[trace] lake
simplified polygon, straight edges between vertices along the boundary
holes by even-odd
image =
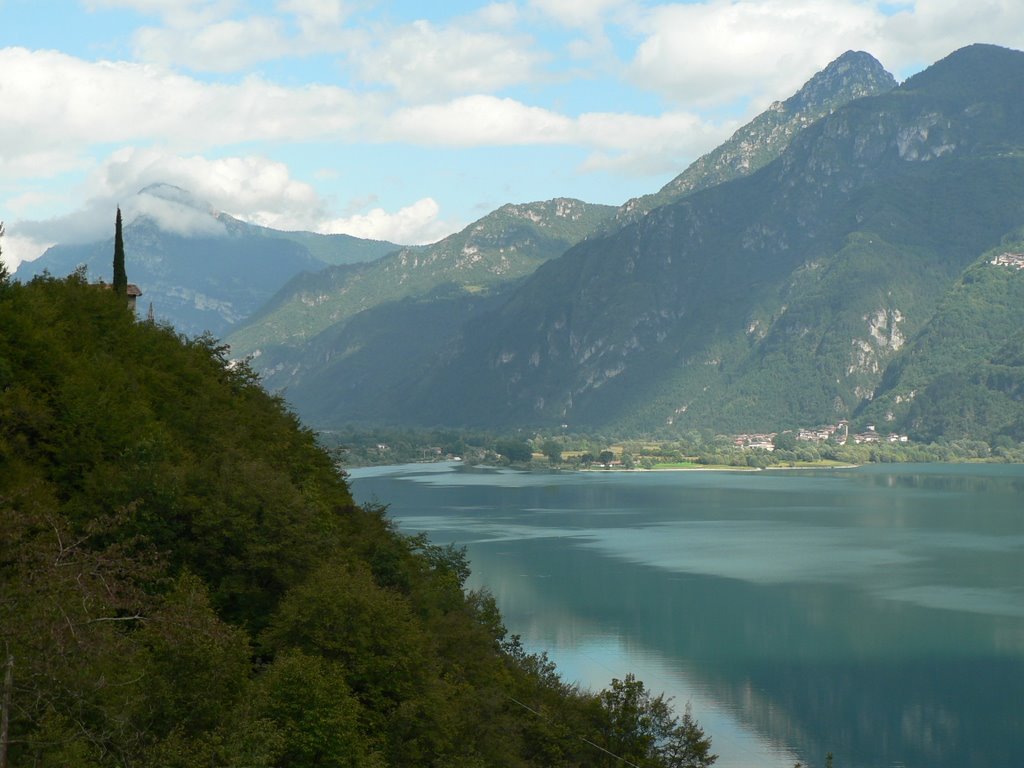
[[[882,465],[836,470],[533,473],[445,464],[417,464],[351,471],[352,492],[360,502],[383,502],[403,532],[427,532],[435,543],[465,546],[474,572],[468,586],[492,591],[510,633],[520,634],[527,649],[547,652],[565,678],[597,690],[632,671],[651,689],[674,697],[679,708],[688,701],[720,756],[717,768],[791,768],[795,762],[821,767],[830,751],[836,768],[997,768],[1024,764],[1024,467],[1013,465]]]

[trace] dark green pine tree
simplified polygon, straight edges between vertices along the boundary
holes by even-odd
[[[118,206],[116,217],[114,247],[113,270],[113,288],[115,292],[121,295],[126,295],[127,291],[127,278],[125,266],[125,255],[122,232],[122,218],[120,209]]]

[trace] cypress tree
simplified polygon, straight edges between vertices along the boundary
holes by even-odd
[[[6,266],[2,258],[2,248],[0,248],[0,284],[6,282],[9,276]],[[0,238],[1,240],[5,232],[3,222],[0,222]]]
[[[126,295],[127,291],[127,279],[125,267],[125,256],[122,232],[122,218],[120,209],[118,206],[116,215],[114,248],[113,269],[113,288],[115,292],[121,295]]]

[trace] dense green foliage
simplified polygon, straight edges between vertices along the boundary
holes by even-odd
[[[461,552],[395,533],[382,510],[357,508],[330,457],[279,401],[265,394],[247,367],[227,365],[223,349],[208,337],[185,339],[166,327],[137,322],[118,296],[90,287],[80,272],[63,281],[44,277],[23,285],[0,280],[0,647],[12,659],[10,765],[127,766],[562,766],[619,764],[604,751],[627,747],[635,763],[647,767],[708,765],[706,738],[686,717],[678,723],[634,680],[627,700],[641,708],[635,722],[623,718],[620,685],[599,696],[565,685],[547,662],[508,638],[489,595],[462,590],[468,571]],[[648,713],[661,728],[650,735],[646,729]]]

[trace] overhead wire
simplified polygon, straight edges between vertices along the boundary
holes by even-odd
[[[640,768],[642,767],[620,756],[600,745],[579,734],[575,734],[580,740],[632,768]],[[553,722],[547,717],[537,710],[510,696],[508,698],[513,702],[539,717],[547,722]]]

